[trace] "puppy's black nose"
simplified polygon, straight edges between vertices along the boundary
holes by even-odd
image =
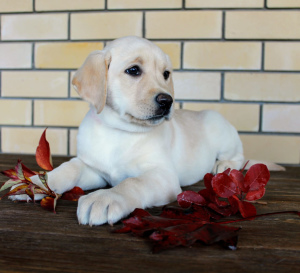
[[[170,109],[173,102],[173,98],[170,95],[162,93],[160,94],[158,94],[156,98],[156,101],[159,105],[161,109],[168,110]]]

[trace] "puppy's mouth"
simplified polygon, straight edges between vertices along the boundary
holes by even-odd
[[[143,118],[138,118],[128,113],[125,115],[130,118],[130,121],[137,124],[147,126],[152,125],[157,125],[161,123],[164,119],[169,120],[170,118],[170,111],[167,111],[167,112],[159,114],[156,114],[152,116]]]
[[[170,111],[166,111],[168,112],[161,114],[157,114],[148,118],[146,118],[146,120],[154,122],[156,122],[163,119],[169,120],[170,118]]]

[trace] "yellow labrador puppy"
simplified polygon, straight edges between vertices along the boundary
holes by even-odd
[[[92,52],[75,74],[72,83],[82,98],[91,104],[91,108],[80,125],[78,136],[77,157],[63,164],[48,174],[50,187],[59,194],[78,186],[85,190],[100,188],[110,185],[110,189],[101,189],[80,198],[77,213],[79,223],[83,224],[98,225],[117,222],[135,209],[163,205],[175,200],[177,195],[181,192],[181,186],[186,186],[201,180],[207,172],[223,172],[227,167],[239,169],[244,161],[242,144],[235,128],[217,112],[209,111],[198,112],[182,110],[174,110],[174,92],[172,80],[172,67],[169,57],[156,45],[145,39],[130,36],[118,39],[110,43],[104,50]],[[36,183],[39,178],[33,177]]]

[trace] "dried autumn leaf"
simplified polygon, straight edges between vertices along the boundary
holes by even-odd
[[[52,197],[48,196],[43,198],[40,203],[41,207],[45,209],[53,212],[56,213],[55,208],[56,208],[56,204],[59,197],[59,195],[56,195],[56,197]]]
[[[73,189],[62,194],[61,199],[65,200],[74,201],[78,201],[79,198],[85,194],[83,190],[79,187],[74,187]]]
[[[18,178],[22,181],[25,181],[26,180],[23,172],[22,165],[20,160],[18,160],[18,162],[16,166],[15,167],[16,174]]]
[[[212,185],[213,189],[217,195],[223,198],[227,198],[237,193],[237,187],[236,185],[227,174],[222,173],[218,173],[220,174],[215,175],[212,180]]]
[[[34,196],[35,190],[34,192],[35,186],[31,184],[29,185],[28,186],[28,187],[25,191],[28,196],[30,197],[33,202],[35,202]]]
[[[40,139],[39,144],[36,150],[36,161],[39,166],[45,170],[49,171],[53,170],[52,159],[50,151],[50,146],[47,140],[46,139],[46,130],[48,129],[45,129]]]
[[[4,183],[0,189],[0,191],[6,190],[6,189],[21,183],[23,182],[19,180],[13,181],[15,180],[8,180],[8,181]]]
[[[52,191],[48,185],[48,176],[46,172],[42,172],[38,174],[39,178],[46,190],[45,191],[46,194],[51,195],[55,195],[53,191]]]
[[[26,188],[27,190],[28,186],[27,184],[22,184],[18,186],[17,186],[6,194],[0,198],[0,200],[7,196],[15,195],[24,194],[26,193]]]
[[[26,177],[30,177],[35,175],[39,173],[37,172],[35,172],[31,170],[23,164],[21,162],[22,169],[25,176]]]
[[[2,174],[8,177],[12,180],[16,181],[20,181],[19,177],[17,175],[17,171],[16,173],[15,169],[8,169],[10,170],[1,171],[1,175]]]

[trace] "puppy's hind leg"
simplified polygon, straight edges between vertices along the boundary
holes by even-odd
[[[223,172],[228,168],[232,169],[236,169],[238,170],[242,168],[244,163],[244,159],[242,143],[237,133],[237,131],[230,140],[231,141],[224,142],[222,146],[223,146],[217,157],[217,159],[213,169],[214,174]]]
[[[227,169],[229,168],[232,169],[237,169],[237,170],[241,169],[242,166],[244,162],[244,158],[243,154],[236,154],[236,155],[228,160],[217,160],[214,166],[213,171],[214,174],[223,172]]]

